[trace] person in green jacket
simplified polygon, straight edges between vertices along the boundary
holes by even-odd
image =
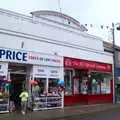
[[[23,115],[26,113],[27,105],[28,97],[29,97],[28,93],[26,89],[23,89],[23,90],[20,95],[19,97],[21,98],[21,110],[23,111],[21,111]]]

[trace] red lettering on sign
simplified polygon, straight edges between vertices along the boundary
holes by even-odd
[[[67,67],[72,68],[87,69],[93,70],[100,71],[112,72],[112,66],[113,65],[104,63],[89,61],[85,60],[77,59],[72,58],[64,57],[64,66]]]
[[[38,69],[38,72],[44,72],[44,69]]]
[[[53,62],[60,63],[60,60],[54,59],[52,59]]]

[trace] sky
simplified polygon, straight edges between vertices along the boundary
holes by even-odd
[[[108,31],[106,28],[102,29],[101,30],[101,25],[106,26],[110,26],[111,29],[112,23],[113,21],[116,25],[116,23],[120,23],[120,16],[119,12],[120,10],[119,8],[120,4],[120,0],[0,0],[0,8],[1,8],[24,14],[29,15],[30,12],[38,10],[51,10],[60,12],[60,8],[61,8],[61,12],[70,16],[74,18],[84,25],[87,24],[88,32],[90,34],[101,37],[103,39],[111,42],[112,40],[112,35],[109,28]],[[115,43],[118,45],[120,45],[120,31],[116,31],[115,29]],[[88,26],[91,24],[94,26],[92,28]],[[59,3],[61,4],[58,4]],[[116,26],[117,28],[117,25]]]

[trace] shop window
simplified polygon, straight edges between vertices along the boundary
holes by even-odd
[[[87,94],[88,92],[88,71],[86,70],[81,70],[80,73],[80,93],[83,94]]]
[[[88,83],[88,74],[87,76],[88,70],[86,70],[74,69],[74,73],[73,70],[65,70],[65,80],[64,78],[65,82],[65,90],[66,88],[65,93],[67,95],[72,94],[72,87],[73,89],[73,94],[87,94],[88,88],[87,81]]]
[[[81,88],[80,93],[85,94],[87,94],[88,90],[88,86],[87,81],[88,83],[88,77],[87,76],[83,76],[82,78],[81,85],[80,83]]]
[[[31,87],[32,97],[31,97],[32,99],[30,105],[32,102],[32,106],[33,110],[39,110],[51,108],[55,108],[55,107],[59,108],[63,107],[63,94],[64,96],[63,92],[65,88],[64,87],[64,81],[61,80],[63,80],[61,74],[62,76],[62,69],[60,68],[53,67],[37,66],[33,66],[33,76],[30,77],[34,80],[32,80],[30,81]]]
[[[65,74],[64,78],[65,84],[65,95],[68,95],[72,94],[72,79],[73,71],[71,70],[65,70]]]
[[[60,79],[53,78],[49,78],[48,81],[49,81],[48,88],[48,93],[55,94],[57,93],[54,93],[58,91],[58,87],[57,89],[58,84],[57,84],[59,80]]]
[[[101,93],[104,94],[109,94],[111,92],[110,83],[111,79],[112,81],[112,75],[110,74],[105,73],[102,81],[101,82]]]
[[[46,85],[47,87],[47,79],[45,78],[35,78],[35,81],[39,82],[38,83],[37,87],[35,88],[37,89],[39,90],[37,90],[39,95],[42,95],[46,93],[47,92],[46,87],[47,89]],[[37,88],[38,87],[40,88]]]
[[[107,73],[93,72],[92,71],[90,76],[91,84],[92,85],[88,85],[88,93],[95,94],[109,94],[110,92],[110,82],[112,78],[112,75]]]
[[[74,94],[79,94],[79,87],[80,89],[79,84],[79,77],[77,77],[73,78],[74,82],[73,80],[74,85],[73,83],[74,87]]]
[[[64,78],[65,82],[65,95],[69,95],[73,93],[74,94],[110,94],[111,90],[111,87],[110,82],[112,79],[112,74],[110,73],[106,73],[94,71],[82,70],[78,69],[74,69],[74,74],[72,70],[65,70],[65,74]]]
[[[91,91],[88,87],[90,93],[95,94],[100,94],[101,93],[100,86],[101,82],[100,84],[101,80],[101,73],[97,72],[92,72],[91,75]]]
[[[80,94],[80,80],[82,72],[80,69],[75,69],[75,73],[73,78],[72,76],[73,84],[73,90],[74,94]]]

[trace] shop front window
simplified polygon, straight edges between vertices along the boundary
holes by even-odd
[[[90,71],[86,70],[74,69],[74,74],[73,71],[69,69],[70,70],[65,70],[65,74],[64,78],[65,82],[65,95],[78,94],[110,94],[111,92],[111,86],[112,74],[110,73],[105,73],[97,71]]]
[[[72,93],[72,77],[73,73],[72,70],[65,70],[65,74],[64,78],[65,84],[65,95],[71,95]]]
[[[47,86],[47,79],[45,78],[35,78],[35,81],[39,82],[38,83],[38,84],[35,88],[37,92],[38,90],[38,94],[42,96],[43,95],[47,92],[47,88],[46,90]]]
[[[74,94],[79,94],[79,78],[75,77],[77,78],[72,79],[75,81],[73,81],[74,85]]]
[[[110,82],[112,78],[112,75],[107,73],[93,72],[91,72],[90,77],[91,75],[90,79],[91,83],[92,84],[88,85],[88,93],[95,94],[109,94],[110,92]]]
[[[104,77],[102,82],[101,83],[101,94],[109,94],[111,92],[110,88],[111,84],[110,86],[110,82],[112,79],[112,75],[110,74],[106,74],[108,73],[104,74]]]
[[[88,86],[87,81],[88,83],[88,77],[87,76],[83,76],[82,79],[81,84],[81,88],[80,93],[85,94],[87,94],[88,90]]]
[[[94,94],[100,94],[101,92],[100,88],[101,80],[101,73],[97,72],[92,72],[91,75],[91,93]]]
[[[48,81],[49,81],[48,88],[48,93],[50,93],[54,95],[54,94],[58,94],[56,92],[58,91],[58,87],[57,89],[58,84],[57,84],[59,80],[60,79],[54,78],[49,78]]]

